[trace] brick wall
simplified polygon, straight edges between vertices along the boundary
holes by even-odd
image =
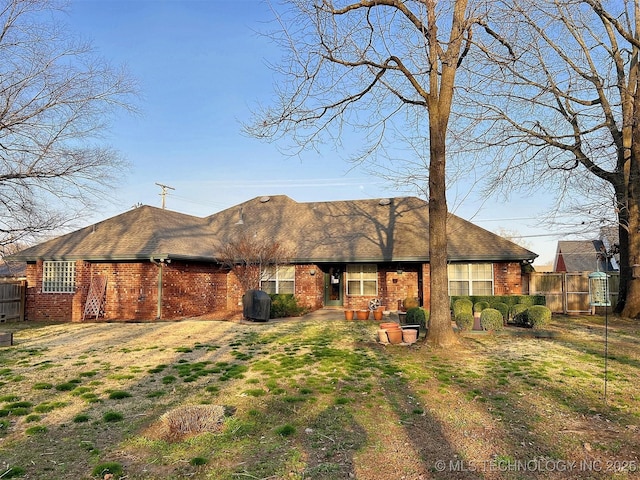
[[[493,265],[494,275],[494,295],[510,295],[522,294],[522,271],[520,263],[514,262],[509,263],[497,263]]]
[[[42,293],[42,261],[27,265],[26,319],[36,321],[81,321],[92,276],[101,275],[108,277],[104,320],[153,320],[158,318],[158,282],[160,266],[149,262],[96,263],[76,261],[76,292],[72,294],[58,294]],[[235,275],[212,264],[173,261],[162,266],[162,302],[161,319],[168,320],[207,315],[206,316],[224,319],[241,312],[243,291]],[[409,296],[416,296],[422,299],[422,305],[428,309],[430,301],[429,265],[406,264],[400,273],[395,264],[380,264],[378,268],[378,294],[374,296],[347,296],[346,291],[346,277],[344,284],[345,291],[343,301],[345,308],[366,309],[371,298],[379,298],[386,309],[396,310],[400,301]],[[324,273],[318,265],[297,265],[296,270],[295,294],[299,304],[312,310],[322,308],[324,300]],[[517,294],[522,293],[522,280],[520,263],[494,263],[494,291],[496,295]],[[418,285],[422,283],[422,292],[418,292]]]
[[[101,275],[107,278],[105,313],[101,320],[153,320],[158,318],[158,283],[160,266],[147,262],[94,263],[80,261],[76,261],[76,293],[54,294],[42,292],[42,261],[27,266],[27,290],[26,313],[28,319],[35,321],[81,321],[91,281],[92,276]],[[161,318],[166,320],[205,315],[219,315],[222,319],[228,314],[229,306],[227,273],[215,265],[179,262],[174,262],[162,266],[162,295]]]
[[[324,275],[321,269],[316,265],[311,264],[309,265],[297,265],[295,271],[295,296],[299,306],[304,306],[312,310],[322,308],[324,300]]]

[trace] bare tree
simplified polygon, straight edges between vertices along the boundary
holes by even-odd
[[[557,193],[557,212],[574,214],[573,224],[579,229],[589,228],[592,234],[615,218],[619,229],[621,278],[618,311],[629,317],[640,317],[640,280],[632,279],[632,264],[640,264],[640,91],[638,87],[640,51],[640,0],[603,3],[599,0],[506,0],[499,3],[502,8],[501,43],[490,51],[485,48],[487,63],[479,71],[486,79],[476,84],[476,96],[485,106],[483,116],[489,127],[480,137],[489,144],[504,149],[495,168],[494,187],[508,189],[520,186],[532,191],[541,188],[549,194]]]
[[[60,22],[63,4],[52,0],[1,0],[0,5],[0,179],[0,245],[32,240],[38,236],[66,225],[104,195],[115,176],[126,164],[116,152],[100,144],[101,137],[114,113],[120,110],[132,111],[135,85],[126,73],[97,58],[88,44],[74,39]]]
[[[339,148],[349,149],[349,139],[354,131],[364,134],[363,146],[352,154],[351,161],[367,161],[376,155],[387,156],[397,145],[396,140],[407,132],[415,132],[413,137],[427,146],[428,189],[429,209],[429,243],[431,303],[431,325],[427,339],[429,343],[441,346],[454,344],[455,338],[451,326],[447,270],[447,210],[446,189],[447,138],[457,72],[471,45],[472,28],[479,20],[468,8],[468,0],[441,2],[434,0],[403,1],[399,0],[321,1],[312,2],[295,0],[288,3],[293,8],[279,16],[283,34],[278,37],[290,54],[280,65],[279,72],[285,80],[279,87],[276,106],[259,111],[250,133],[258,137],[272,139],[285,136],[291,139],[294,148],[310,148],[327,139]]]
[[[250,235],[245,234],[230,242],[220,246],[217,260],[224,266],[230,269],[236,276],[244,291],[260,288],[260,283],[265,273],[265,269],[270,266],[276,266],[288,263],[291,253],[279,243],[264,239],[257,239]]]

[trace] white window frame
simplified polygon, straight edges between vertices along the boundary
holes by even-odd
[[[448,264],[448,279],[449,295],[493,295],[495,286],[494,279],[494,271],[492,263],[472,263],[468,264]],[[452,282],[459,282],[467,284],[468,293],[462,293],[458,292],[452,293]],[[474,284],[486,284],[488,281],[491,284],[490,293],[474,291]],[[477,285],[475,290],[480,290],[479,285]]]
[[[376,264],[348,264],[346,268],[346,290],[347,296],[369,296],[376,297],[378,294],[378,270]],[[374,287],[372,292],[367,292],[367,285],[371,286],[372,283]]]
[[[43,261],[43,270],[42,293],[75,293],[76,280],[75,279],[75,261]]]
[[[261,273],[260,286],[261,290],[266,291],[272,294],[278,294],[282,293],[287,294],[295,294],[295,265],[270,265],[265,267]],[[275,291],[270,291],[264,287],[264,282],[275,283]],[[280,291],[284,289],[284,292]]]

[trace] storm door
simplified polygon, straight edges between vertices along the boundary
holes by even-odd
[[[343,306],[343,281],[344,271],[341,266],[331,266],[324,272],[324,306]]]

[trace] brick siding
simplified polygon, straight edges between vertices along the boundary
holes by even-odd
[[[212,264],[175,261],[161,266],[150,262],[76,262],[76,293],[42,293],[43,261],[27,264],[26,319],[36,321],[82,321],[85,304],[92,276],[102,275],[107,277],[105,314],[99,320],[132,320],[145,321],[158,319],[158,281],[160,268],[162,268],[162,301],[160,319],[167,320],[205,316],[209,318],[225,319],[241,312],[243,290],[235,275]],[[419,298],[427,310],[430,302],[429,264],[405,264],[400,272],[395,264],[379,264],[378,269],[378,294],[374,296],[350,296],[346,294],[346,276],[343,283],[344,292],[343,301],[344,308],[367,309],[371,298],[379,298],[387,310],[396,310],[403,299],[410,296]],[[324,303],[324,272],[321,265],[296,265],[295,282],[295,295],[299,304],[313,310],[322,308]],[[522,292],[521,267],[519,263],[495,263],[494,268],[494,291],[495,295],[518,294]]]

